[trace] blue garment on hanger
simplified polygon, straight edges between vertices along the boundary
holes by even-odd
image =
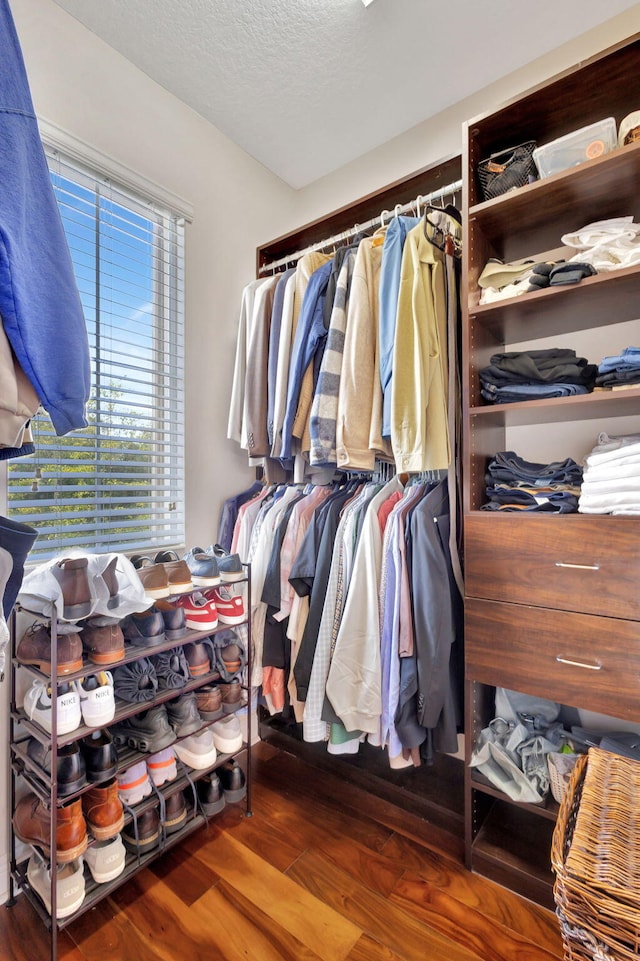
[[[0,314],[5,332],[20,365],[50,417],[58,436],[87,425],[85,409],[90,390],[90,369],[87,330],[69,251],[40,137],[19,42],[7,0],[0,0],[0,223]]]

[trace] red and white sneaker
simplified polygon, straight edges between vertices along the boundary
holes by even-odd
[[[222,586],[205,592],[205,596],[215,603],[220,623],[228,625],[237,625],[242,623],[246,618],[245,607],[243,599],[240,595],[233,594],[227,587]]]
[[[174,600],[173,603],[175,607],[181,607],[185,613],[185,624],[188,629],[200,631],[210,631],[218,627],[218,616],[215,598],[207,596],[200,592],[189,595],[185,595]],[[207,593],[213,595],[213,591]]]

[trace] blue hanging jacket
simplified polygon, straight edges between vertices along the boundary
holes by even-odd
[[[0,317],[7,337],[19,363],[51,419],[58,436],[87,425],[86,406],[90,390],[90,368],[87,330],[69,251],[40,138],[23,59],[8,0],[0,0]]]

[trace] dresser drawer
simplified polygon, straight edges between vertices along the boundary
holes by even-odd
[[[640,722],[640,627],[631,621],[468,598],[465,605],[465,671],[467,679],[517,690],[624,719]]]
[[[465,518],[465,587],[467,596],[629,619],[640,619],[640,517],[597,517],[581,515],[527,515],[470,513]]]

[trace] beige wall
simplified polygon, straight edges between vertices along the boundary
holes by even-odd
[[[215,533],[221,501],[251,476],[243,457],[225,437],[239,298],[242,287],[254,274],[255,246],[460,149],[460,123],[640,28],[640,5],[571,44],[525,68],[297,193],[282,183],[201,118],[127,62],[49,0],[12,0],[11,4],[24,53],[37,114],[191,202],[195,217],[187,232],[186,311],[186,507],[188,544],[209,543]],[[0,692],[0,770],[6,771],[8,688],[5,683]],[[6,801],[0,801],[0,901],[3,891],[8,843]]]

